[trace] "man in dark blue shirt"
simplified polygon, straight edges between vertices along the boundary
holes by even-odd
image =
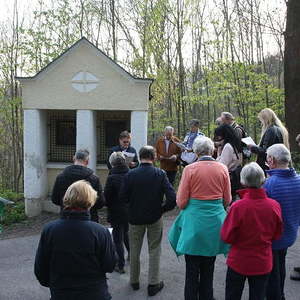
[[[136,167],[140,164],[139,163],[137,155],[136,150],[134,147],[130,146],[131,139],[131,135],[128,131],[124,131],[120,133],[119,140],[119,145],[112,147],[107,160],[107,165],[108,169],[111,169],[112,167],[109,161],[109,159],[110,155],[114,152],[122,152],[129,161],[128,167],[131,169]]]
[[[164,282],[159,280],[159,273],[162,235],[163,229],[162,214],[165,212],[174,208],[176,204],[176,195],[174,190],[167,177],[166,172],[153,166],[155,158],[155,149],[151,146],[145,146],[140,149],[139,154],[141,163],[139,167],[132,170],[125,175],[122,187],[120,193],[120,200],[128,203],[129,213],[129,233],[130,255],[130,282],[133,289],[138,291],[139,287],[140,263],[140,254],[144,236],[147,230],[149,258],[149,270],[148,295],[153,296],[161,290],[164,286]],[[164,203],[164,194],[167,200]]]

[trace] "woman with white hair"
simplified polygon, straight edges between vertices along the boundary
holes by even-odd
[[[34,272],[41,285],[50,288],[51,300],[60,300],[64,299],[81,300],[98,300],[100,299],[107,300],[111,299],[108,289],[106,275],[107,272],[112,272],[115,265],[115,255],[113,246],[109,231],[101,225],[91,221],[89,211],[96,201],[97,193],[88,182],[81,180],[70,185],[65,194],[63,201],[64,208],[61,219],[49,223],[43,228],[35,260]]]
[[[226,166],[214,160],[212,156],[214,149],[214,144],[211,139],[202,136],[195,139],[193,146],[194,153],[198,156],[198,161],[190,165],[186,166],[183,172],[177,195],[177,204],[181,210],[179,215],[172,226],[169,233],[169,240],[172,247],[178,256],[185,255],[186,267],[186,275],[184,296],[186,300],[194,300],[198,299],[213,300],[213,277],[216,255],[228,253],[228,246],[220,240],[220,233],[221,227],[226,216],[226,212],[224,208],[228,206],[231,200],[230,180],[228,170]]]
[[[129,255],[129,238],[128,233],[129,229],[128,218],[128,209],[126,204],[121,201],[119,195],[122,184],[125,176],[129,171],[129,169],[126,163],[126,159],[125,155],[121,152],[113,152],[109,158],[109,162],[112,167],[111,171],[107,178],[106,183],[104,190],[104,194],[106,201],[106,205],[108,209],[108,214],[107,219],[113,228],[112,233],[115,246],[118,257],[118,263],[115,269],[115,271],[121,274],[125,274],[124,265],[125,267],[124,248],[124,244]]]
[[[248,146],[252,153],[257,154],[257,162],[263,170],[269,169],[266,163],[266,151],[271,145],[279,143],[283,143],[289,149],[289,139],[288,132],[276,114],[273,110],[269,108],[264,108],[266,109],[261,110],[258,117],[262,125],[261,138],[259,146],[251,145]]]
[[[241,183],[247,188],[239,192],[241,199],[233,203],[222,227],[221,236],[224,242],[231,244],[230,251],[227,258],[227,263],[228,267],[226,279],[226,291],[225,300],[239,300],[242,296],[245,280],[248,279],[249,287],[249,300],[264,300],[265,297],[268,278],[272,269],[272,241],[279,238],[282,232],[283,228],[280,205],[274,200],[267,197],[265,190],[261,187],[265,180],[264,172],[257,163],[252,162],[244,167],[241,172]]]

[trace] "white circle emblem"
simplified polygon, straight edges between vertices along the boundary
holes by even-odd
[[[98,85],[99,81],[97,77],[90,73],[89,72],[81,71],[82,72],[78,72],[72,79],[72,87],[78,91],[82,93],[86,93],[91,91],[95,89]]]

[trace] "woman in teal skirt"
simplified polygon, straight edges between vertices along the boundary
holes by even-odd
[[[184,168],[177,195],[177,204],[181,211],[171,228],[168,236],[172,247],[178,256],[185,255],[186,268],[185,289],[185,300],[213,300],[213,277],[216,255],[221,254],[227,254],[229,246],[220,240],[220,233],[222,225],[226,216],[226,208],[231,201],[231,193],[229,173],[226,166],[216,161],[212,157],[214,146],[212,140],[206,137],[199,137],[194,141],[193,150],[198,156],[198,161]]]

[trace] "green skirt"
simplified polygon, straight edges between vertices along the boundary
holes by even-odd
[[[226,212],[224,209],[222,199],[212,200],[204,200],[190,199],[188,204],[185,209],[182,210],[174,222],[169,232],[168,236],[171,246],[178,256],[185,254],[203,256],[215,256],[219,254],[227,254],[229,250],[229,245],[223,242],[220,237],[220,233],[222,225],[226,216]]]

